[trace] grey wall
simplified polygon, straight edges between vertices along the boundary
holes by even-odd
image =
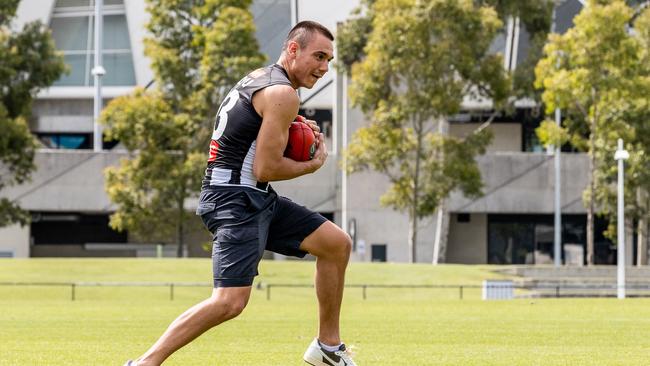
[[[382,207],[379,203],[379,198],[386,190],[389,184],[388,179],[383,175],[371,172],[355,173],[349,176],[348,211],[348,219],[357,219],[357,238],[364,241],[366,245],[366,253],[356,255],[361,260],[370,260],[370,244],[387,244],[387,261],[405,262],[409,259],[408,236],[409,224],[407,215],[396,211],[390,208]],[[433,216],[419,223],[417,258],[418,262],[430,262],[432,258],[432,250],[435,230]]]
[[[37,151],[35,162],[37,169],[33,174],[29,183],[4,189],[0,193],[0,197],[7,197],[18,202],[24,209],[35,211],[113,212],[115,207],[109,200],[104,188],[104,170],[110,166],[116,166],[121,158],[128,157],[125,151],[106,151],[98,153],[88,150],[52,150],[42,149]],[[336,209],[335,199],[336,195],[336,159],[332,158],[317,172],[294,180],[273,183],[274,188],[279,192],[313,209],[323,211],[332,211]],[[188,201],[188,210],[193,210],[196,206],[196,199]],[[201,187],[196,187],[197,197]]]
[[[487,148],[487,152],[507,151],[518,152],[522,150],[522,128],[521,124],[513,123],[492,123],[488,128],[493,134],[493,139],[491,143]],[[477,123],[470,123],[456,124],[452,123],[449,127],[449,134],[458,137],[465,137],[474,132],[480,125]]]
[[[446,263],[481,264],[487,263],[487,214],[482,214],[476,213],[470,214],[470,222],[458,222],[456,213],[452,213],[450,216],[449,234],[447,248]]]
[[[30,232],[29,225],[22,227],[19,224],[9,226],[0,228],[0,252],[11,252],[14,258],[26,258],[30,256],[30,247],[29,242]]]
[[[450,212],[521,213],[554,213],[554,165],[552,156],[534,153],[492,153],[477,158],[479,164],[484,184],[484,197],[472,200],[468,199],[456,192],[451,195]],[[562,153],[561,173],[562,181],[561,195],[562,213],[585,213],[586,211],[582,204],[582,193],[588,183],[588,158],[586,154]]]

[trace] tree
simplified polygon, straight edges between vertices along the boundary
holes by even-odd
[[[488,53],[489,46],[502,24],[493,8],[486,6],[477,6],[471,1],[443,0],[378,0],[369,3],[373,19],[362,59],[351,66],[352,82],[350,88],[350,97],[353,105],[360,108],[371,120],[371,124],[356,131],[346,153],[350,172],[372,169],[388,176],[391,183],[389,190],[381,197],[381,204],[409,214],[410,261],[416,261],[417,221],[434,213],[441,201],[454,189],[459,189],[468,197],[480,195],[482,185],[478,168],[474,159],[477,154],[482,154],[491,138],[487,130],[482,129],[464,139],[454,138],[441,133],[440,128],[446,117],[459,112],[463,98],[468,95],[492,99],[497,105],[505,100],[509,90],[509,81],[503,69],[502,56]]]
[[[530,47],[526,59],[519,63],[511,75],[512,87],[509,91],[508,103],[499,108],[496,104],[491,117],[482,125],[481,129],[489,125],[498,113],[511,113],[515,99],[525,97],[538,101],[540,93],[533,87],[533,74],[532,70],[541,56],[541,50],[550,29],[552,10],[555,3],[553,0],[484,0],[473,2],[477,6],[489,6],[495,9],[499,18],[504,22],[512,18],[518,18],[524,26],[530,38]],[[352,65],[365,59],[368,40],[373,30],[375,17],[377,13],[374,6],[377,0],[362,0],[360,7],[353,11],[352,17],[339,26],[337,33],[338,68],[348,74],[352,72]],[[444,230],[437,230],[436,243],[445,241],[440,232]],[[440,243],[439,250],[442,259],[444,251],[444,245]],[[444,209],[444,200],[439,208],[439,215]],[[443,159],[445,154],[437,154],[438,159]],[[501,27],[500,32],[504,32],[505,28]],[[434,251],[439,247],[434,244]]]
[[[629,26],[634,12],[621,0],[602,1],[591,0],[574,20],[575,26],[563,35],[551,34],[543,56],[536,68],[536,86],[543,89],[542,97],[548,114],[560,107],[568,116],[562,128],[552,127],[552,123],[546,123],[540,130],[540,137],[547,143],[558,144],[570,139],[573,145],[589,153],[589,184],[583,196],[587,211],[587,264],[594,265],[594,216],[597,205],[609,218],[611,224],[615,222],[615,192],[612,186],[617,174],[613,157],[617,138],[623,138],[633,151],[647,151],[647,137],[640,132],[647,131],[647,118],[648,66],[648,58],[643,59],[642,37],[630,35]],[[640,189],[647,191],[647,157],[634,154],[628,163],[631,174],[626,182],[627,202],[640,205],[635,193]],[[637,218],[647,207],[647,203],[632,210]]]
[[[182,256],[186,231],[184,225],[189,216],[184,207],[187,198],[198,193],[207,158],[207,149],[212,131],[213,120],[220,102],[232,86],[245,74],[262,65],[264,57],[258,50],[253,19],[249,11],[251,0],[214,0],[190,1],[148,0],[147,8],[152,17],[146,27],[152,36],[145,39],[145,54],[151,58],[156,82],[156,90],[137,89],[133,94],[114,99],[102,114],[102,121],[106,126],[107,139],[118,139],[129,150],[129,157],[121,161],[119,166],[106,169],[107,192],[110,198],[119,207],[111,217],[110,225],[117,230],[128,230],[145,239],[160,241],[175,235],[178,246],[178,257]]]
[[[26,122],[30,114],[32,98],[38,90],[49,86],[61,76],[65,69],[62,56],[57,52],[49,31],[38,21],[26,24],[20,32],[12,32],[10,25],[15,16],[19,0],[0,1],[0,132],[0,189],[27,181],[35,167],[33,160],[37,144],[30,132]],[[16,223],[26,225],[30,216],[14,202],[6,198],[0,198],[0,227]]]
[[[636,10],[627,25],[621,25],[634,31],[627,32],[636,50],[632,58],[633,68],[629,71],[635,75],[628,78],[627,88],[618,91],[608,98],[609,118],[608,126],[600,141],[596,142],[596,158],[599,168],[596,173],[596,202],[601,211],[609,220],[609,225],[605,235],[616,242],[616,224],[618,220],[616,214],[617,200],[616,191],[617,169],[612,157],[616,148],[616,139],[623,138],[631,157],[626,161],[625,184],[625,202],[626,226],[630,232],[636,222],[637,246],[637,265],[647,264],[648,223],[650,219],[650,172],[648,168],[650,164],[650,102],[647,97],[650,92],[650,9],[646,7]]]
[[[533,98],[536,102],[540,100],[539,90],[534,87],[534,68],[541,57],[543,47],[546,42],[547,36],[551,27],[552,13],[556,1],[552,0],[482,0],[473,2],[478,6],[489,6],[494,8],[502,22],[506,23],[510,18],[519,18],[529,36],[529,45],[527,57],[517,67],[514,71],[512,77],[513,86],[512,95],[521,98]],[[364,48],[372,31],[375,13],[373,5],[377,0],[360,0],[360,6],[353,10],[351,17],[339,26],[337,36],[338,68],[350,74],[352,64],[361,61],[365,56]],[[500,32],[506,32],[503,27]]]

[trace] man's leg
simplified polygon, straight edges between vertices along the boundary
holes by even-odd
[[[338,227],[331,222],[327,221],[316,230],[304,239],[300,246],[301,249],[317,257],[315,281],[316,290],[319,303],[319,334],[318,339],[323,343],[329,345],[337,345],[341,343],[339,327],[339,321],[344,285],[345,271],[348,263],[352,245],[350,237]]]
[[[251,286],[246,287],[235,287],[215,288],[210,298],[205,300],[189,309],[172,322],[166,331],[148,351],[137,360],[137,366],[159,365],[173,353],[196,338],[209,329],[237,316],[244,310],[250,296]]]

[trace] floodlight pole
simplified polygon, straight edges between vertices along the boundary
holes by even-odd
[[[617,206],[618,213],[617,214],[617,298],[622,299],[626,298],[625,287],[625,243],[624,190],[624,161],[630,157],[628,151],[624,150],[622,139],[618,139],[618,147],[614,157],[618,162],[618,182],[617,187],[618,191]]]
[[[554,153],[555,153],[554,162],[555,179],[554,180],[554,265],[556,268],[561,266],[562,262],[561,253],[562,223],[561,212],[561,146],[555,146]],[[556,5],[553,9],[551,27],[551,33],[555,33],[556,27]],[[555,108],[555,120],[558,127],[561,127],[561,112],[560,108]],[[558,57],[556,67],[560,68],[560,61]]]
[[[562,262],[561,247],[562,222],[561,215],[561,150],[561,146],[555,146],[554,168],[555,172],[555,179],[554,190],[555,192],[554,203],[554,267],[560,267]],[[555,108],[555,118],[557,126],[561,126],[561,113],[559,108]]]
[[[101,78],[106,72],[102,65],[102,55],[103,17],[102,12],[103,4],[103,0],[95,0],[95,8],[94,41],[95,45],[94,50],[94,67],[91,72],[94,77],[94,85],[95,89],[94,102],[94,114],[93,143],[94,151],[97,152],[102,151],[102,134],[101,127],[99,124],[99,117],[102,107],[101,82]]]
[[[348,175],[347,171],[348,167],[346,154],[342,154],[342,173],[341,190],[342,204],[341,211],[342,215],[341,228],[344,232],[348,233]],[[347,149],[348,139],[347,132],[348,134],[348,96],[347,92],[348,84],[348,80],[347,73],[344,72],[342,76],[342,119],[342,129],[341,127],[342,132],[341,151]]]

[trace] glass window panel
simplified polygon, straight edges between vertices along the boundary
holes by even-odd
[[[87,50],[88,30],[88,25],[89,17],[54,17],[51,22],[51,28],[53,36],[57,49],[62,50]]]
[[[531,223],[506,222],[491,222],[488,226],[488,264],[534,264],[533,249],[533,227]]]
[[[130,49],[130,45],[128,29],[125,15],[112,15],[104,16],[104,20],[103,25],[104,25],[103,38],[103,49],[107,50],[116,49]]]
[[[505,29],[502,29],[493,40],[488,50],[489,55],[490,54],[495,54],[500,53],[500,54],[505,56],[506,40],[506,36]]]
[[[87,136],[64,135],[60,135],[59,140],[59,148],[66,149],[74,149],[87,148],[88,140]]]
[[[542,224],[535,224],[534,235],[535,247],[534,262],[536,264],[554,264],[554,228],[552,225]]]
[[[563,34],[570,28],[574,26],[573,19],[582,9],[582,3],[578,0],[569,0],[556,7],[555,33]]]
[[[291,8],[289,0],[255,0],[250,8],[253,15],[256,26],[256,37],[260,47],[260,51],[267,56],[267,62],[274,62],[278,59],[286,35],[291,28]]]
[[[86,64],[86,54],[82,55],[64,55],[64,61],[68,66],[71,72],[67,75],[64,75],[52,85],[57,86],[82,86],[85,84]]]
[[[73,7],[86,6],[90,5],[90,0],[57,0],[56,5],[57,8],[64,7]]]
[[[46,148],[51,148],[53,149],[58,148],[58,138],[55,136],[49,136],[45,135],[43,136],[39,136],[39,139],[43,144]]]
[[[57,0],[56,4],[56,8],[77,7],[81,7],[94,6],[96,1],[92,0]],[[125,1],[121,0],[104,0],[103,3],[105,5],[123,5]]]
[[[130,49],[130,43],[125,14],[120,14],[118,15],[112,15],[104,16],[104,20],[103,24],[104,28],[103,35],[103,44],[102,46],[104,50]],[[90,50],[94,50],[94,17],[91,21],[91,31]]]
[[[530,36],[526,29],[524,25],[521,25],[519,29],[519,37],[517,51],[517,63],[516,61],[517,66],[526,60],[528,56],[529,51],[530,47]]]
[[[130,86],[135,85],[135,77],[131,53],[121,53],[117,54],[113,53],[105,53],[103,57],[103,66],[107,72],[102,79],[102,85],[107,86]],[[94,77],[90,77],[90,85],[94,85]],[[90,56],[93,57],[94,54]]]

